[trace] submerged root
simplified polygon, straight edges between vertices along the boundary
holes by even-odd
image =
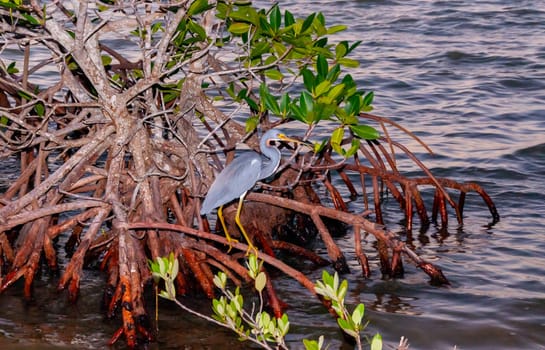
[[[248,242],[229,243],[223,236],[210,233],[207,219],[199,215],[201,198],[213,179],[214,166],[221,170],[221,162],[217,154],[204,154],[201,142],[212,148],[223,148],[227,159],[233,157],[235,142],[244,138],[244,127],[230,120],[202,94],[199,77],[188,76],[183,84],[176,109],[167,104],[158,106],[152,94],[140,101],[132,95],[117,99],[125,101],[138,100],[139,105],[128,106],[110,99],[101,99],[99,104],[88,101],[88,95],[67,94],[64,101],[55,101],[45,91],[41,101],[54,101],[40,106],[45,109],[42,119],[17,106],[11,107],[12,102],[20,103],[18,81],[0,82],[10,95],[0,108],[10,127],[0,130],[5,144],[0,152],[3,157],[19,160],[19,175],[0,196],[0,293],[24,277],[24,296],[31,299],[33,282],[43,264],[55,272],[58,268],[58,249],[66,249],[70,258],[58,282],[58,289],[66,290],[70,300],[77,300],[84,268],[97,263],[107,276],[104,299],[108,317],[120,317],[122,324],[110,342],[123,335],[129,347],[153,340],[143,296],[146,289],[152,282],[147,260],[174,253],[181,264],[175,287],[180,295],[203,294],[212,299],[216,292],[213,282],[214,272],[223,271],[238,285],[248,282],[249,278],[243,262]],[[265,272],[269,274],[271,267],[296,280],[314,296],[314,284],[302,272],[280,260],[283,251],[319,266],[330,264],[341,273],[349,272],[346,255],[336,243],[334,237],[347,228],[354,236],[354,252],[366,279],[372,272],[361,238],[362,233],[374,236],[383,276],[400,277],[404,272],[404,261],[411,261],[437,284],[449,283],[440,268],[420,257],[384,224],[382,199],[387,192],[398,202],[409,232],[413,229],[415,213],[424,229],[437,220],[446,227],[450,210],[461,225],[467,193],[476,192],[484,201],[492,215],[492,224],[500,220],[494,203],[479,185],[435,177],[410,151],[390,137],[386,125],[408,132],[386,118],[362,113],[361,117],[380,124],[386,137],[376,141],[362,142],[353,159],[336,160],[331,145],[326,145],[320,154],[293,155],[280,171],[282,175],[269,185],[261,185],[262,193],[249,193],[241,218],[255,245],[261,248],[259,258],[265,261]],[[398,169],[396,149],[422,169],[423,176],[413,178],[404,177]],[[285,306],[274,291],[274,281],[267,279],[266,295],[273,313],[278,316]],[[327,251],[328,260],[293,242],[310,242],[318,235]],[[332,176],[339,176],[351,199],[362,198],[362,204],[353,213],[354,202],[349,204]],[[430,218],[421,191],[425,187],[433,187],[434,197]],[[274,232],[290,225],[297,238],[282,242]],[[317,185],[324,187],[332,205],[323,206],[315,190]],[[236,235],[236,225],[230,223],[235,207],[226,207],[227,224]],[[185,115],[206,115],[199,129]],[[74,87],[80,82],[68,74],[62,82]],[[459,193],[457,203],[450,197],[454,190]],[[164,112],[155,114],[145,106],[151,106]],[[246,142],[255,148],[257,140],[253,137]],[[143,123],[138,114],[151,116]],[[353,135],[349,135],[342,143],[351,143]],[[209,132],[209,139],[202,141],[203,132]]]
[[[94,261],[99,261],[101,269],[108,275],[104,299],[108,317],[120,316],[123,324],[110,342],[123,335],[129,347],[153,340],[143,296],[144,289],[152,283],[147,261],[174,251],[180,263],[180,272],[175,282],[179,295],[202,293],[212,299],[216,292],[212,281],[215,271],[223,271],[238,285],[250,282],[242,259],[248,248],[245,242],[228,243],[224,236],[208,233],[208,221],[198,215],[199,199],[192,190],[169,177],[151,178],[137,168],[149,166],[146,154],[157,152],[152,142],[141,139],[131,147],[131,162],[126,162],[126,153],[113,142],[104,140],[107,131],[96,129],[96,140],[100,140],[93,149],[82,146],[72,159],[78,159],[69,167],[63,166],[53,173],[44,172],[45,158],[24,159],[22,179],[36,178],[41,174],[41,181],[27,187],[24,180],[14,182],[1,199],[0,216],[0,263],[9,269],[2,277],[1,292],[21,278],[25,278],[25,297],[31,298],[31,286],[43,259],[51,270],[57,269],[56,243],[68,231],[65,247],[72,254],[58,282],[58,289],[67,289],[69,299],[75,301],[78,296],[83,268]],[[430,219],[447,225],[449,206],[460,223],[467,193],[475,192],[481,196],[491,212],[493,222],[500,220],[493,202],[479,185],[433,177],[424,167],[425,177],[407,178],[398,173],[393,156],[380,144],[371,143],[361,149],[362,158],[356,158],[354,162],[334,162],[330,150],[316,158],[313,164],[308,157],[300,158],[299,166],[286,172],[263,193],[250,192],[241,217],[256,246],[263,248],[258,257],[264,260],[266,272],[272,267],[291,277],[314,295],[314,284],[303,273],[279,260],[275,253],[285,251],[320,266],[330,264],[341,273],[348,272],[347,258],[333,238],[338,232],[328,222],[342,223],[354,236],[354,252],[366,279],[372,274],[361,238],[362,233],[375,237],[382,274],[389,277],[400,277],[404,274],[403,260],[407,259],[428,275],[433,284],[449,284],[440,268],[420,257],[404,242],[384,225],[381,200],[386,190],[393,195],[406,217],[407,231],[413,227],[412,216],[416,213],[423,227],[429,225],[428,211],[420,193],[422,187],[433,187],[435,194]],[[289,222],[299,224],[294,230],[302,235],[319,236],[327,250],[328,260],[300,246],[280,240],[272,233]],[[335,172],[339,175],[353,200],[361,195],[363,207],[360,213],[349,212],[346,200],[328,178]],[[276,294],[273,281],[269,280],[265,293],[274,315],[281,315],[285,305]],[[332,208],[322,205],[310,184],[321,182],[331,198]],[[225,213],[229,227],[236,234],[236,225],[230,223],[236,209],[227,207]],[[447,191],[459,191],[458,202],[454,202]],[[107,167],[100,170],[98,160],[105,157]],[[38,192],[44,194],[39,206],[34,199]],[[172,172],[184,174],[184,163]],[[371,191],[364,181],[371,177]],[[353,182],[354,173],[360,181],[359,185]],[[308,242],[313,238],[303,237],[302,241]],[[196,184],[202,184],[199,179],[193,178]],[[374,222],[368,218],[374,214]],[[399,146],[390,140],[390,145]]]

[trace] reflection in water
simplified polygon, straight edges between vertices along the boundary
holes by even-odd
[[[372,303],[368,306],[374,310],[380,312],[397,313],[415,316],[421,314],[411,306],[411,301],[414,301],[414,298],[403,298],[395,294],[385,293],[386,294],[376,293],[376,301]]]

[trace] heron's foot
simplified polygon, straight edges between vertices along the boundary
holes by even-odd
[[[248,256],[252,254],[256,256],[257,258],[259,250],[258,252],[258,250],[252,243],[248,242],[248,248],[245,255]]]
[[[231,236],[226,236],[228,247],[229,245],[229,248],[227,252],[228,253],[232,250],[233,246],[233,244],[239,243],[239,241],[230,237]]]

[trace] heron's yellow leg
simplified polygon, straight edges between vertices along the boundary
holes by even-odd
[[[244,201],[245,194],[240,197],[238,206],[235,218],[235,222],[236,222],[238,226],[246,240],[248,245],[248,249],[245,255],[249,255],[251,250],[255,253],[256,257],[258,251],[256,247],[253,244],[245,230],[240,220],[240,216],[243,204],[243,199]]]
[[[224,231],[224,233],[229,245],[229,251],[230,251],[232,247],[232,243],[234,243],[239,242],[236,240],[231,238],[230,234],[228,232],[227,228],[223,214],[223,206],[220,206],[217,213],[223,229]]]

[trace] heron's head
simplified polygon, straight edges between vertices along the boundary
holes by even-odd
[[[268,131],[263,135],[263,139],[266,145],[269,147],[273,146],[273,142],[283,141],[284,142],[292,142],[298,144],[300,144],[312,147],[312,144],[307,141],[300,140],[293,138],[289,137],[279,130],[275,129],[272,129]]]

